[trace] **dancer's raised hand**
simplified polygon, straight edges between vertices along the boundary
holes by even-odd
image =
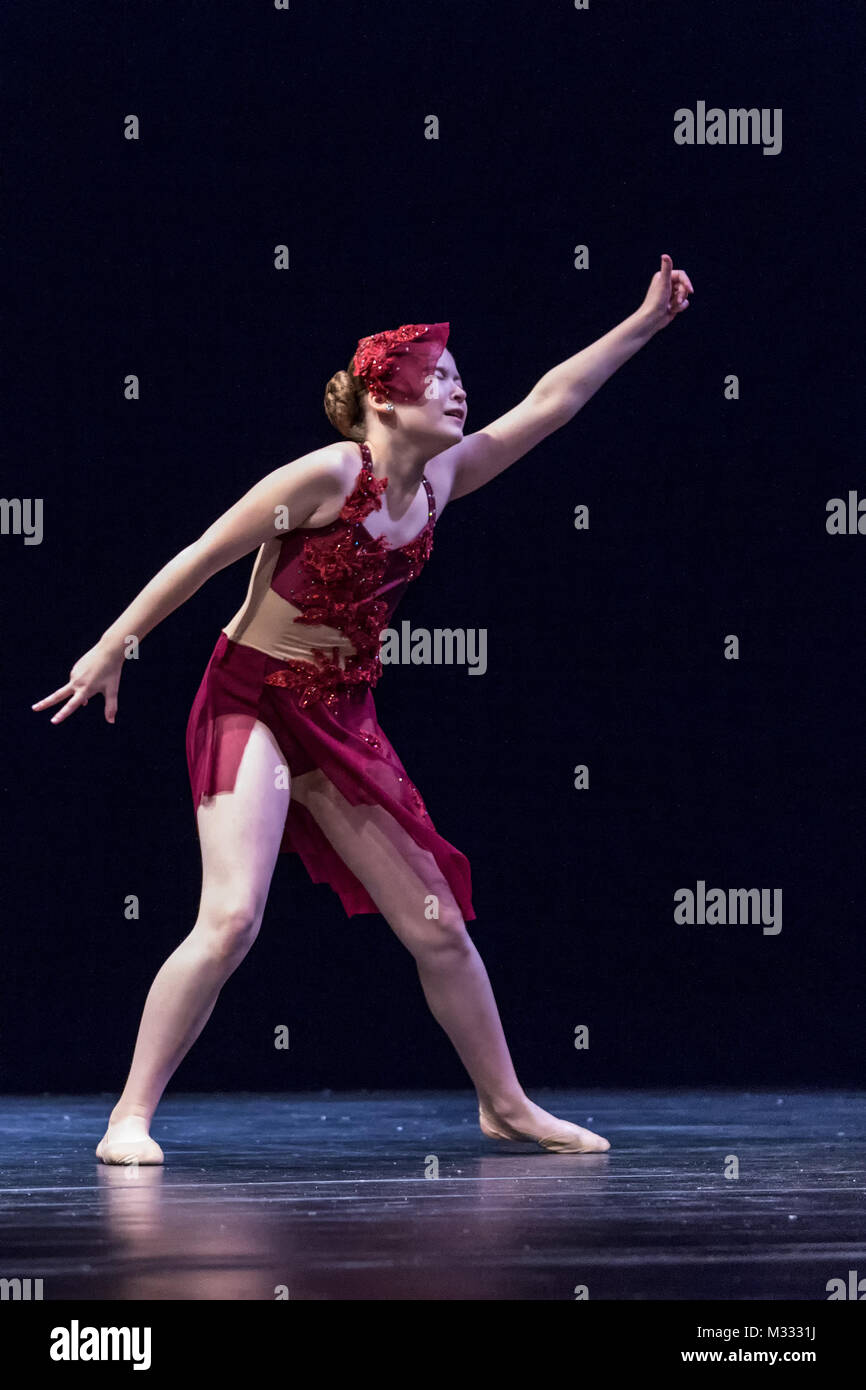
[[[661,267],[653,276],[641,309],[653,320],[658,328],[663,328],[688,307],[689,301],[687,295],[694,292],[691,280],[684,270],[673,268],[671,257],[665,253],[661,258]]]
[[[124,662],[123,653],[97,644],[83,655],[71,669],[68,682],[53,693],[32,705],[32,709],[38,711],[53,706],[66,698],[66,703],[51,719],[52,724],[62,722],[78,708],[87,705],[89,699],[101,692],[105,698],[105,721],[114,723],[116,715],[118,702],[117,695]]]

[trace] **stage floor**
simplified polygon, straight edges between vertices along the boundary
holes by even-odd
[[[114,1097],[7,1097],[0,1100],[0,1278],[42,1279],[44,1299],[198,1299],[573,1300],[582,1287],[590,1300],[783,1299],[827,1300],[827,1280],[866,1276],[866,1092],[613,1091],[573,1093],[530,1090],[537,1103],[609,1137],[613,1148],[601,1156],[555,1156],[534,1147],[487,1140],[479,1133],[472,1092],[168,1095],[153,1130],[166,1155],[165,1168],[105,1168],[92,1155]]]

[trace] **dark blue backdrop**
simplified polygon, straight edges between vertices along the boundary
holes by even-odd
[[[448,320],[475,430],[510,407],[546,372],[636,309],[665,250],[696,285],[690,310],[627,364],[572,422],[489,486],[449,507],[437,529],[435,556],[399,612],[416,626],[487,628],[490,666],[482,679],[450,667],[390,668],[376,692],[380,716],[442,833],[471,858],[478,918],[472,933],[488,965],[523,1084],[786,1084],[861,1080],[863,921],[863,536],[828,536],[826,500],[866,486],[862,460],[862,36],[854,10],[774,3],[493,4],[237,4],[5,6],[6,263],[12,283],[4,496],[44,498],[43,543],[2,535],[4,796],[2,1087],[120,1090],[149,981],[194,919],[201,883],[184,754],[187,714],[215,638],[244,598],[252,556],[220,574],[143,642],[141,660],[124,671],[116,726],[104,723],[101,699],[59,727],[30,711],[160,567],[264,473],[334,437],[320,405],[324,384],[363,335],[407,321]],[[336,896],[282,856],[259,939],[173,1083],[176,1088],[468,1085],[449,1043],[427,1012],[411,960],[379,917],[345,918]],[[783,888],[784,927],[676,925],[672,894],[701,880],[717,886]],[[783,147],[676,145],[673,111],[698,104],[783,109]],[[141,377],[141,401],[122,398],[128,372]],[[274,1052],[273,1028],[290,1026],[290,1051]],[[575,764],[590,766],[590,790],[572,788]],[[723,659],[726,634],[740,636],[740,660]],[[122,138],[129,112],[142,121],[137,143]],[[588,532],[571,523],[577,503],[591,508]],[[290,270],[272,267],[278,243],[290,246]],[[573,269],[573,247],[586,243],[590,269]],[[422,138],[429,113],[440,117],[439,141]],[[576,1025],[589,1025],[590,1049],[573,1048]],[[123,917],[129,893],[141,899],[139,922]],[[729,373],[740,378],[740,400],[723,398]]]

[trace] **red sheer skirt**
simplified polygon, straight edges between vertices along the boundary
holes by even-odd
[[[420,851],[431,854],[467,922],[474,919],[468,858],[437,833],[419,793],[377,720],[372,691],[364,684],[338,693],[333,707],[319,700],[303,708],[291,688],[266,683],[265,677],[286,664],[221,632],[192,705],[186,732],[187,761],[195,812],[203,799],[233,789],[247,739],[254,723],[259,719],[272,731],[285,759],[292,781],[317,769],[350,805],[374,807],[377,827],[388,826],[394,847],[406,844],[407,834]],[[328,883],[339,896],[347,915],[381,911],[366,888],[346,863],[306,805],[291,794],[280,851],[297,853],[314,883]]]

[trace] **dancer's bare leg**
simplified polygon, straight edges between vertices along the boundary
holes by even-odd
[[[482,1129],[491,1137],[549,1140],[544,1147],[567,1152],[602,1152],[610,1147],[607,1139],[552,1115],[528,1099],[516,1076],[488,975],[448,885],[431,854],[420,849],[406,832],[379,806],[351,806],[321,772],[312,772],[296,779],[292,795],[309,809],[341,857],[366,888],[393,930],[414,957],[425,996],[432,1013],[452,1041],[477,1091]],[[431,893],[438,899],[438,919],[429,920],[424,912]]]
[[[109,1126],[95,1153],[106,1163],[162,1163],[162,1150],[148,1135],[150,1123],[166,1084],[206,1024],[223,985],[246,954],[258,933],[280,844],[289,801],[289,793],[274,769],[285,761],[272,732],[259,721],[253,727],[244,750],[234,790],[205,800],[197,811],[202,860],[202,891],[197,919],[191,931],[158,971],[146,1000],[128,1079],[109,1120]]]

